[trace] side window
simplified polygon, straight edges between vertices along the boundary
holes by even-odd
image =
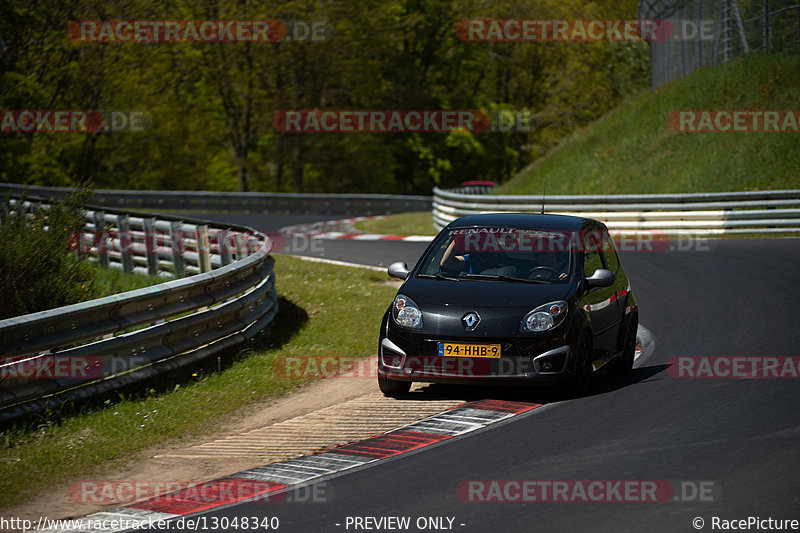
[[[592,275],[596,269],[603,268],[600,252],[600,244],[598,240],[599,235],[595,236],[593,231],[592,233],[586,235],[584,242],[583,267],[585,276],[588,277]]]
[[[614,246],[613,242],[608,233],[609,232],[603,231],[603,251],[606,267],[613,273],[617,273],[619,266],[619,261]]]

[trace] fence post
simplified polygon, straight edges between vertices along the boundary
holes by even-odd
[[[238,261],[248,256],[247,236],[241,233],[236,233],[235,239],[236,247],[236,257]]]
[[[155,232],[155,218],[151,217],[147,217],[143,219],[145,246],[148,275],[155,276],[159,275],[158,255],[157,253],[158,245],[157,241],[158,237]]]
[[[183,224],[179,221],[171,221],[170,226],[170,237],[172,252],[172,259],[173,269],[176,277],[183,277],[184,273],[184,264],[183,257],[184,247],[183,232],[182,228]]]
[[[209,272],[211,270],[210,255],[210,249],[208,231],[208,225],[196,225],[196,238],[198,258],[198,266],[201,273]]]
[[[704,67],[704,40],[699,33],[698,38],[698,67]],[[702,28],[703,20],[703,0],[698,0],[698,14],[697,19],[698,23]]]
[[[762,39],[763,45],[765,49],[771,49],[771,42],[770,15],[770,7],[769,0],[762,0],[763,17],[762,22]]]
[[[681,77],[685,77],[688,73],[687,71],[686,50],[686,42],[685,35],[681,35],[681,38],[679,42],[680,50],[680,58],[681,64],[680,69]],[[683,32],[683,28],[685,27],[686,15],[686,0],[681,1],[681,27],[680,31]]]
[[[220,256],[222,266],[229,265],[232,261],[231,233],[229,230],[221,230],[217,232],[217,244]]]
[[[128,273],[133,273],[133,239],[130,231],[129,218],[128,214],[122,214],[117,216],[117,225],[119,229],[119,241],[120,259],[122,266],[123,272]]]
[[[109,259],[107,247],[107,238],[105,228],[105,211],[94,211],[93,214],[94,225],[95,227],[94,242],[96,245],[98,260],[99,264],[103,267],[109,267]]]
[[[745,31],[741,17],[736,0],[731,0],[732,6],[740,36],[740,40],[743,52],[744,54],[749,53],[749,46],[747,40]]]

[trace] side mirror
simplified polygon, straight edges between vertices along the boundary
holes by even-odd
[[[614,280],[614,274],[610,270],[604,269],[596,269],[592,275],[586,279],[590,287],[607,287],[613,284]]]
[[[404,262],[395,262],[390,264],[388,268],[388,275],[392,277],[404,280],[407,279],[410,272],[406,263]]]

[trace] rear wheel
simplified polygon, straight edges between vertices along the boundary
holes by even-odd
[[[638,323],[635,317],[630,320],[624,341],[622,355],[609,366],[609,372],[614,375],[629,375],[632,371],[635,356],[636,338],[638,327]]]
[[[396,397],[408,393],[410,389],[412,381],[406,381],[394,380],[379,374],[378,377],[378,384],[381,391],[385,396]]]

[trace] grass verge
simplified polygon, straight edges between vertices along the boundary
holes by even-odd
[[[126,274],[120,270],[115,268],[105,268],[95,267],[94,278],[94,294],[95,298],[99,298],[145,287],[165,282],[169,280],[154,276],[135,274]]]
[[[354,229],[367,233],[394,235],[436,235],[438,232],[433,224],[432,213],[429,211],[415,212],[392,215],[382,218],[365,220],[354,223]]]
[[[395,293],[395,288],[382,282],[387,280],[385,273],[309,262],[279,254],[276,258],[277,285],[281,308],[271,335],[260,344],[241,352],[231,360],[221,374],[197,369],[190,377],[159,392],[151,389],[135,397],[128,397],[85,409],[77,415],[64,417],[50,416],[49,421],[32,426],[10,428],[0,433],[0,492],[3,496],[2,507],[11,507],[60,482],[87,478],[126,464],[138,453],[149,448],[216,432],[242,406],[287,394],[311,379],[290,379],[274,376],[272,363],[278,356],[337,355],[356,357],[374,355],[381,317]]]

